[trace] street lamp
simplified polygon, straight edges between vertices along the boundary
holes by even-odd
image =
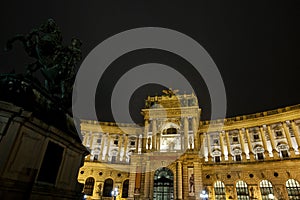
[[[274,195],[272,194],[270,194],[268,195],[269,199],[275,199]]]
[[[200,198],[204,200],[207,200],[208,199],[208,195],[205,190],[202,190],[201,194],[200,192]]]
[[[116,196],[117,196],[119,192],[118,193],[118,189],[117,186],[114,190],[113,189],[111,193],[112,195],[114,200],[116,200]]]

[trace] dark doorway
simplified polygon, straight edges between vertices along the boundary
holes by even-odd
[[[111,179],[106,179],[104,183],[103,193],[103,197],[110,197],[112,196],[111,193],[113,189],[113,180]]]
[[[129,180],[125,180],[123,183],[122,194],[122,198],[128,198],[128,194],[129,184]]]

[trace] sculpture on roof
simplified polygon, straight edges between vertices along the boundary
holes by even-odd
[[[34,58],[34,62],[27,65],[25,77],[32,80],[36,80],[34,73],[40,71],[45,80],[44,88],[55,98],[62,101],[62,103],[66,103],[70,106],[72,90],[75,77],[75,70],[76,64],[82,59],[80,47],[82,43],[79,39],[73,38],[68,46],[63,45],[61,32],[55,21],[53,19],[49,19],[39,27],[33,29],[26,35],[19,34],[7,41],[6,50],[11,50],[14,42],[19,41],[23,44],[24,49],[28,56]]]
[[[172,90],[172,88],[167,89],[169,90],[163,90],[162,92],[170,97],[174,95],[176,95],[177,92],[178,94],[179,90]]]

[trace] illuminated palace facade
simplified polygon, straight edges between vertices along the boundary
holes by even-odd
[[[195,95],[176,95],[171,91],[165,95],[146,98],[145,108],[141,110],[144,117],[144,127],[130,124],[118,124],[106,122],[87,121],[83,120],[81,124],[83,143],[90,151],[90,155],[86,157],[84,165],[79,172],[78,181],[84,184],[84,191],[87,199],[112,199],[115,193],[116,199],[169,200],[208,199],[224,200],[231,199],[249,200],[254,199],[260,200],[273,199],[291,200],[300,199],[300,135],[299,131],[300,121],[300,105],[292,106],[264,112],[211,121],[200,121],[201,112]]]

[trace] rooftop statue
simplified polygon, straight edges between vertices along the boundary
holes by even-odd
[[[176,95],[177,92],[178,94],[179,90],[172,90],[172,88],[167,89],[169,90],[163,90],[162,92],[170,97],[174,95]]]
[[[65,106],[70,107],[72,90],[76,73],[75,72],[76,64],[81,60],[82,56],[80,48],[82,43],[79,39],[73,38],[68,46],[64,46],[62,42],[63,41],[61,32],[55,21],[53,19],[49,19],[38,28],[34,28],[26,35],[19,34],[7,41],[6,50],[11,50],[15,41],[20,41],[23,45],[25,52],[36,61],[26,66],[26,78],[33,80],[36,80],[34,73],[40,70],[41,73],[45,79],[44,87],[54,98],[61,101]]]

